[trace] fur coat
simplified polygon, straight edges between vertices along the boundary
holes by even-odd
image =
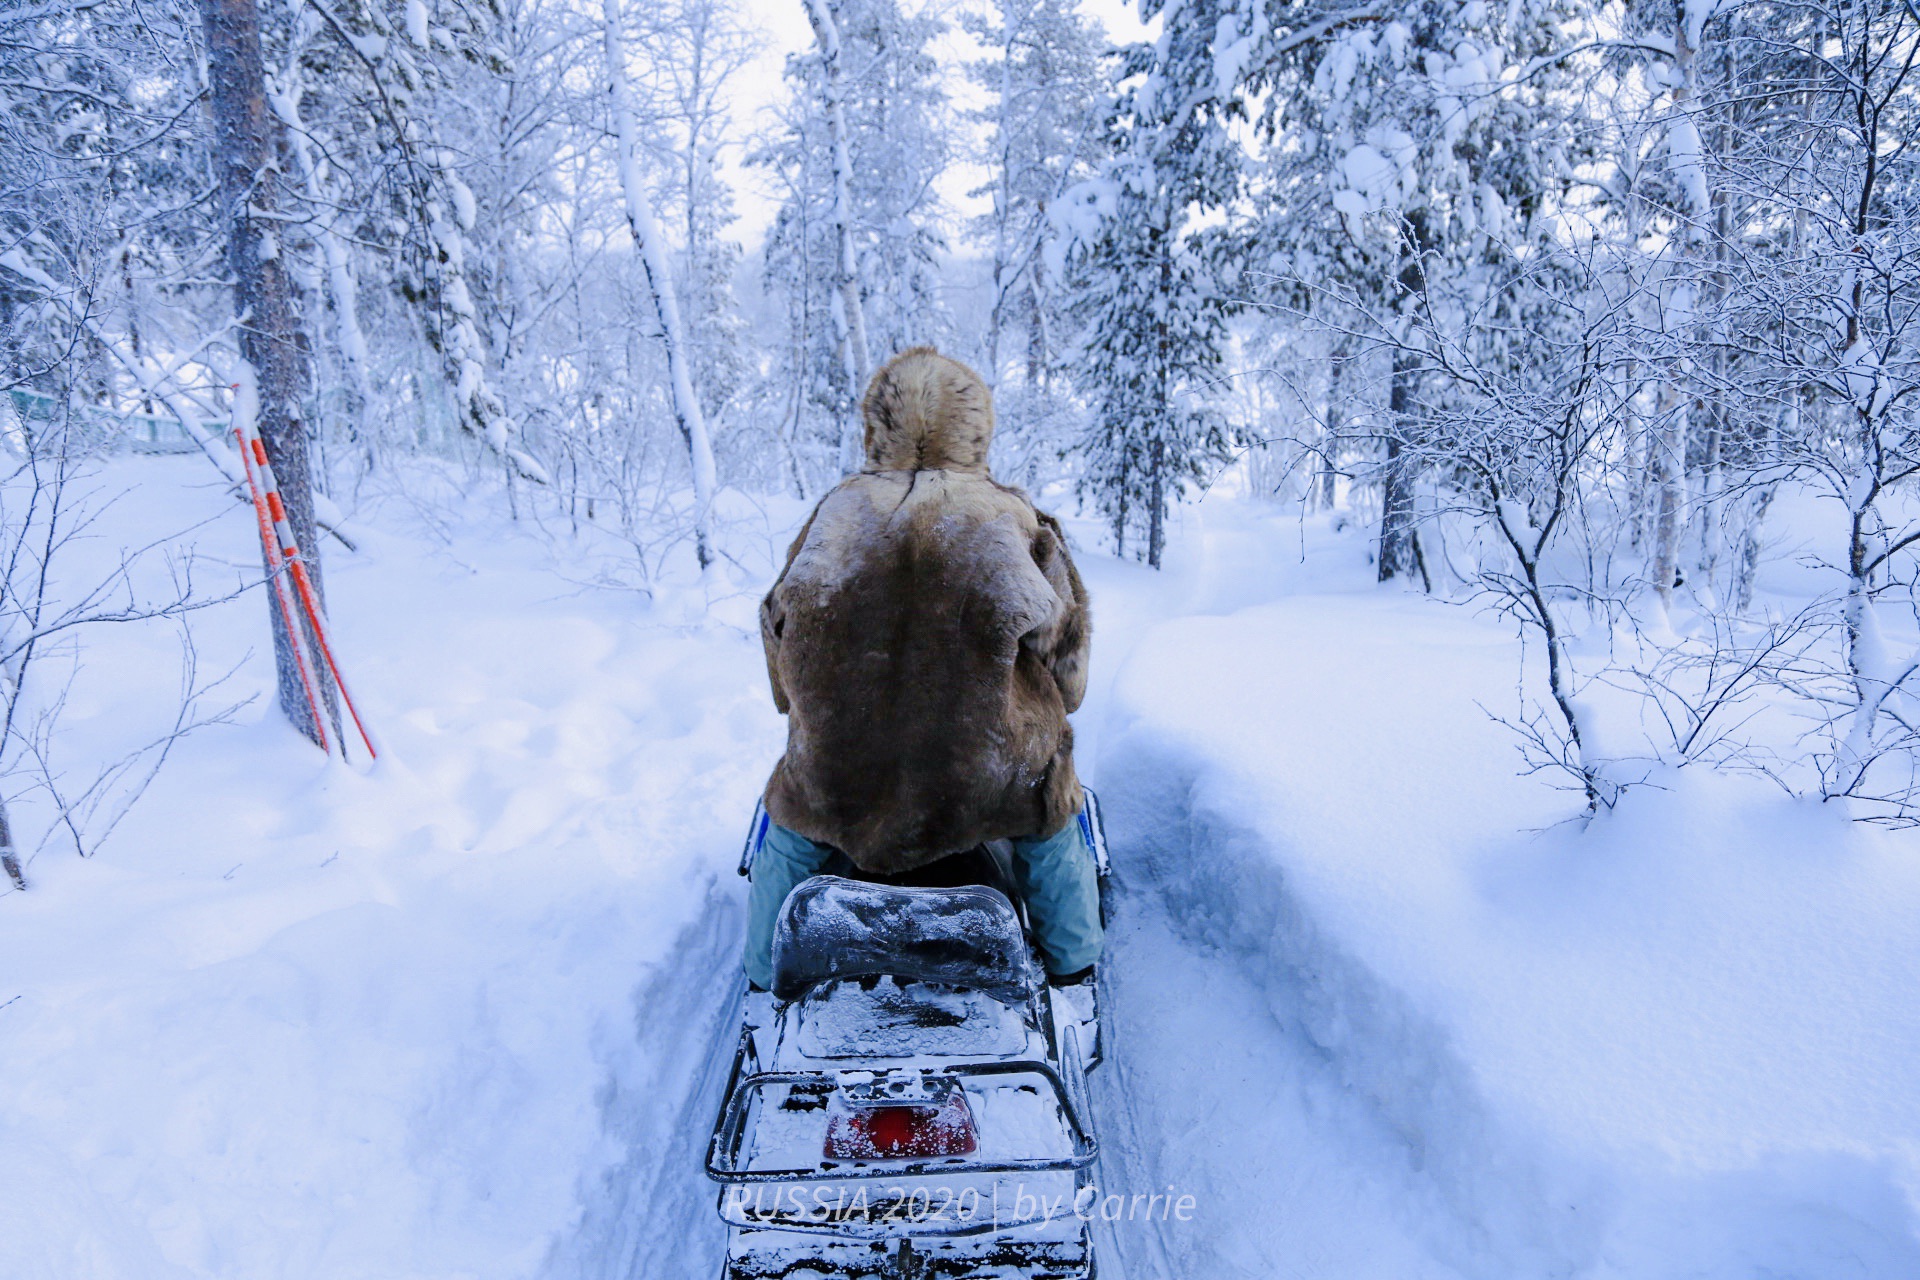
[[[788,745],[765,790],[766,809],[776,822],[844,852],[864,871],[895,874],[987,840],[1054,833],[1079,810],[1069,720],[1085,692],[1090,634],[1089,602],[1056,520],[1037,511],[1023,491],[994,482],[986,465],[994,422],[989,390],[974,371],[924,346],[904,352],[875,374],[863,402],[867,464],[823,498],[790,550],[785,569],[762,603],[761,627],[775,704],[789,719]]]

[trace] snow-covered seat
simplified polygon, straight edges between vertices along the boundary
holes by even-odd
[[[783,1000],[796,999],[813,986],[832,979],[882,975],[984,991],[1009,1004],[1024,1001],[1038,991],[1043,980],[1012,902],[999,890],[979,885],[933,888],[866,883],[828,874],[805,880],[788,895],[777,923],[773,945],[773,994]]]

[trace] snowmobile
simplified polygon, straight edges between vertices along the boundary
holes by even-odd
[[[788,894],[775,932],[772,991],[745,993],[743,1026],[709,1147],[706,1174],[720,1185],[717,1209],[729,1232],[723,1280],[805,1277],[952,1280],[1016,1275],[1034,1280],[1091,1280],[1095,1273],[1090,1213],[1096,1144],[1085,1081],[1104,1051],[1095,980],[1056,988],[1045,980],[1010,871],[1010,847],[979,845],[901,877],[867,877],[842,857]],[[1109,860],[1097,800],[1089,789],[1078,822],[1097,869],[1104,913]],[[746,876],[767,831],[768,816],[757,808],[738,869]]]

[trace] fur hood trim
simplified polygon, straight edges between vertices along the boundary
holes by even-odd
[[[995,424],[990,391],[979,375],[967,366],[938,353],[932,346],[917,346],[898,354],[874,375],[864,396],[863,409],[867,472],[938,470],[986,472],[988,452]]]

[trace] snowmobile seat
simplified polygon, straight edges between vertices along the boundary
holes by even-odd
[[[998,889],[975,883],[943,888],[863,882],[825,873],[801,882],[787,897],[776,926],[772,952],[774,996],[782,1000],[795,1000],[814,986],[835,979],[882,975],[984,991],[1007,1004],[1023,1003],[1039,991],[1043,980],[1013,903]]]
[[[993,846],[983,844],[941,857],[907,871],[889,875],[861,870],[843,853],[836,849],[821,873],[869,883],[928,888],[952,888],[971,885],[993,887],[1017,902],[1017,893],[1007,859]]]

